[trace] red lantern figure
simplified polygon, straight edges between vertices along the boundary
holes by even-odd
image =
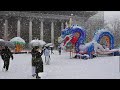
[[[64,41],[64,45],[63,45],[64,47],[66,43],[70,38],[71,37],[66,37]]]
[[[73,36],[72,40],[71,38],[71,42],[74,46],[75,45],[78,39],[77,37]]]
[[[72,38],[71,41],[72,44],[75,45],[77,41],[80,36],[80,33],[78,32],[76,32]]]

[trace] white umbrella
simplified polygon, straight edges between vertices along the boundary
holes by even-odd
[[[46,42],[42,40],[39,40],[40,43],[43,47],[46,43]]]
[[[42,46],[46,44],[43,40],[42,40],[34,39],[36,40],[32,40],[30,43],[30,46],[34,47],[35,46]]]
[[[11,43],[13,42],[7,41],[3,41],[5,42],[5,46],[7,46],[11,48],[15,48],[15,44]]]
[[[11,48],[15,48],[15,46],[12,42],[8,41],[0,41],[0,46],[7,46]]]
[[[12,42],[16,44],[25,44],[25,41],[20,37],[15,37],[11,39],[10,42]]]

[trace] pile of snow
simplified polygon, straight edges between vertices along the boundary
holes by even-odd
[[[119,64],[119,56],[97,57],[93,59],[89,59],[85,60],[81,59],[70,59],[70,53],[68,52],[62,51],[61,55],[59,55],[59,52],[54,50],[54,54],[51,55],[51,58],[50,65],[46,65],[45,63],[45,59],[44,55],[42,56],[44,68],[44,72],[42,78],[43,79],[120,79]],[[12,59],[9,67],[9,71],[7,72],[3,72],[2,69],[3,65],[3,61],[0,57],[0,79],[35,79],[35,77],[32,77],[32,73],[31,58],[32,58],[31,54],[14,54],[14,58],[13,62]]]

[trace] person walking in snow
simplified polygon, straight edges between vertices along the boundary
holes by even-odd
[[[59,55],[61,55],[61,49],[60,44],[58,47]]]
[[[49,47],[46,47],[44,51],[45,59],[46,66],[47,65],[51,64],[50,63],[50,54]]]
[[[51,54],[55,54],[53,52],[53,46],[49,47],[51,48]]]
[[[41,57],[43,54],[43,48],[41,52],[39,52],[39,47],[35,46],[32,50],[31,52],[32,56],[32,75],[33,77],[36,76],[36,80],[37,79],[41,78],[38,74],[43,72],[43,64],[42,57]]]
[[[33,77],[36,76],[35,69],[34,59],[35,59],[36,48],[34,46],[32,50],[31,49],[32,61],[32,75]]]
[[[1,50],[1,57],[4,63],[2,71],[3,70],[4,72],[4,70],[7,71],[8,71],[10,62],[10,58],[12,58],[13,61],[13,55],[9,48],[6,46],[2,48],[4,49]]]

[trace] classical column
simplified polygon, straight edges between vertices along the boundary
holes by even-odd
[[[20,24],[21,18],[18,18],[17,25],[17,37],[20,37]]]
[[[41,27],[40,34],[40,39],[43,40],[43,21],[45,20],[41,19],[40,18],[41,23]]]
[[[29,23],[29,43],[32,39],[32,22],[33,18],[28,19],[30,20]]]
[[[51,20],[51,43],[55,44],[54,43],[54,22],[55,21]]]
[[[4,29],[4,39],[7,40],[8,40],[8,22],[7,18],[5,18]]]

